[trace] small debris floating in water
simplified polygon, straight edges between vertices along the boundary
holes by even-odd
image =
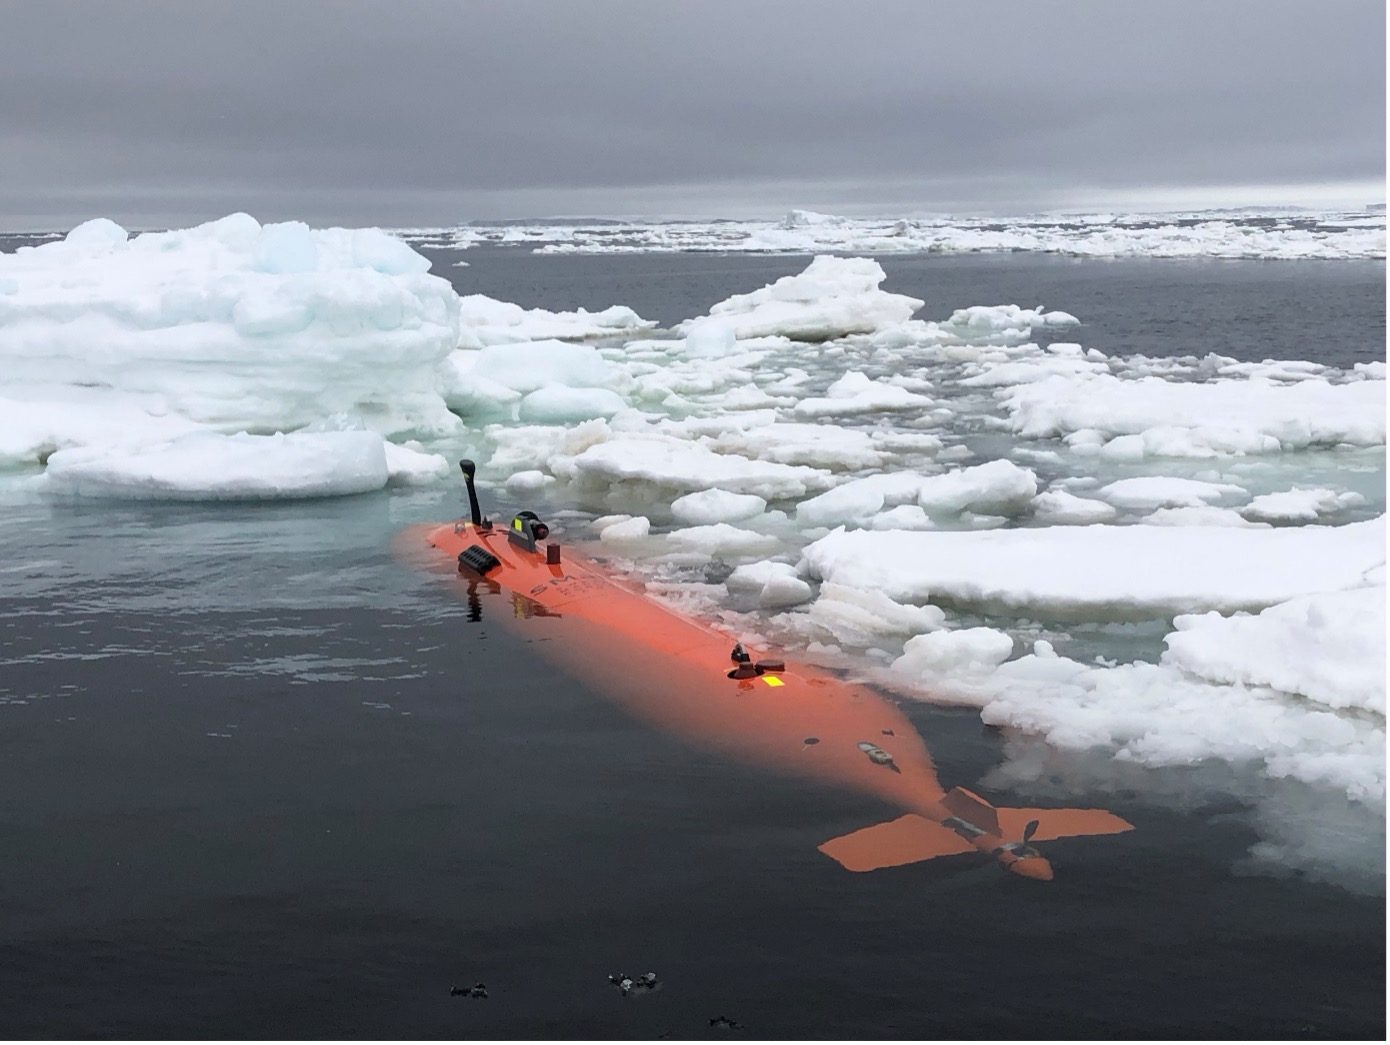
[[[722,1015],[709,1019],[709,1027],[722,1030],[740,1030],[744,1027],[737,1022]]]
[[[481,982],[469,987],[451,987],[450,996],[457,996],[486,999],[489,997],[486,986]]]
[[[624,997],[634,992],[642,993],[654,991],[660,988],[661,983],[655,972],[648,972],[639,977],[634,978],[620,972],[609,976],[609,982],[618,988]]]

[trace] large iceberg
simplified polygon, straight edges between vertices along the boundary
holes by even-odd
[[[383,438],[446,437],[461,428],[440,394],[440,366],[459,341],[458,299],[448,282],[428,274],[429,262],[406,244],[375,229],[312,229],[298,221],[263,226],[246,214],[236,214],[195,228],[131,236],[113,221],[98,219],[79,225],[62,240],[0,256],[0,467],[22,469],[7,485],[52,496],[220,500],[334,496],[435,479],[446,469],[443,457]],[[40,476],[23,476],[36,465],[45,469]]]
[[[426,273],[429,262],[403,243],[374,229],[311,229],[298,221],[263,226],[244,213],[192,228],[129,237],[118,225],[103,218],[75,228],[65,240],[0,256],[0,370],[5,374],[4,398],[50,418],[42,427],[13,407],[0,417],[0,436],[7,458],[38,461],[58,449],[91,441],[90,420],[110,409],[105,439],[119,442],[133,428],[202,425],[230,432],[291,430],[336,413],[352,413],[383,434],[449,432],[458,427],[437,390],[437,368],[459,342],[458,298],[447,281]]]

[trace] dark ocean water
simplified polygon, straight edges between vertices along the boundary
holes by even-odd
[[[9,1037],[240,1037],[1383,1038],[1385,993],[1385,899],[1305,877],[1248,873],[1245,853],[1258,838],[1243,801],[1182,770],[1148,775],[1149,788],[1066,795],[1067,804],[1111,807],[1137,826],[1130,834],[1049,844],[1057,880],[1032,883],[970,856],[853,876],[814,850],[821,841],[897,815],[873,800],[774,775],[655,732],[538,657],[504,599],[484,600],[482,622],[471,622],[455,583],[420,574],[391,557],[390,536],[408,523],[456,516],[459,491],[445,488],[280,505],[66,504],[5,506],[0,522],[0,1035]],[[1217,350],[1248,358],[1383,359],[1384,264],[1082,262],[1017,257],[885,259],[891,288],[929,298],[926,316],[977,303],[1046,304],[1081,316],[1083,344],[1164,354]],[[803,259],[694,256],[556,258],[474,250],[469,268],[445,269],[459,288],[555,309],[623,303],[670,323],[802,266]],[[971,786],[1002,805],[1031,799],[979,783],[1002,759],[1005,740],[972,712],[915,704],[905,708],[932,750],[943,784]],[[615,971],[659,973],[663,990],[624,1000],[606,979]],[[487,1000],[450,997],[450,985],[487,983]],[[723,1014],[746,1029],[720,1033],[708,1021]]]
[[[942,320],[959,307],[1006,304],[1064,310],[1080,318],[1082,327],[1061,330],[1056,339],[1073,340],[1112,355],[1203,355],[1212,351],[1244,360],[1306,359],[1340,367],[1385,358],[1386,272],[1384,261],[1240,261],[1169,259],[1135,260],[1084,259],[1034,254],[969,254],[961,255],[885,255],[877,258],[887,274],[883,289],[925,300],[919,318]],[[551,310],[627,305],[665,327],[706,313],[712,304],[805,269],[808,255],[532,255],[520,249],[485,247],[462,251],[420,249],[435,262],[433,271],[450,279],[461,294],[477,293]]]

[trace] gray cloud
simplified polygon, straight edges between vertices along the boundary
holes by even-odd
[[[857,211],[1023,208],[1172,188],[1375,182],[1384,178],[1385,7],[1374,0],[1153,0],[932,0],[798,0],[415,2],[9,2],[0,49],[0,225],[60,223],[99,213],[147,225],[206,217],[241,207],[268,218],[296,215],[322,221],[439,222],[523,212],[735,214],[830,202]]]

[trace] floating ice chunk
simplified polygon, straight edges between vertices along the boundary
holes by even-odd
[[[968,344],[1019,344],[1031,337],[1034,327],[1059,326],[1080,323],[1075,317],[1063,312],[1044,313],[1042,309],[1023,309],[1015,304],[997,306],[974,306],[957,310],[944,322],[938,325],[941,332],[954,340]]]
[[[1257,496],[1240,511],[1246,519],[1268,522],[1288,522],[1307,523],[1365,503],[1365,497],[1353,492],[1339,492],[1325,488],[1295,489]]]
[[[650,522],[646,517],[640,516],[635,518],[627,517],[610,523],[601,529],[599,535],[600,540],[607,542],[638,540],[647,537],[650,531]]]
[[[803,550],[802,573],[826,581],[882,591],[887,597],[907,601],[943,600],[976,607],[1020,610],[1033,614],[1094,619],[1130,619],[1159,614],[1262,608],[1301,594],[1360,585],[1364,572],[1385,562],[1384,517],[1339,527],[1244,529],[1220,527],[1095,526],[995,530],[978,532],[835,531]]]
[[[560,479],[573,479],[573,458],[588,448],[613,438],[615,434],[606,420],[596,419],[570,427],[546,425],[512,425],[494,424],[483,427],[484,435],[495,447],[487,463],[487,470],[504,475],[531,469],[543,469]]]
[[[509,413],[519,404],[524,394],[488,378],[477,375],[472,371],[478,353],[459,351],[451,354],[441,366],[439,383],[442,396],[450,408],[465,414]]]
[[[612,416],[626,407],[626,402],[611,387],[620,383],[624,374],[591,346],[571,344],[552,339],[521,344],[496,345],[478,350],[461,350],[451,353],[441,370],[441,385],[448,405],[465,413],[507,412],[517,405],[521,421],[546,423],[567,422]]]
[[[928,514],[959,514],[963,512],[1017,512],[1026,507],[1036,493],[1036,480],[1032,472],[1004,459],[935,476],[924,476],[914,472],[885,473],[851,481],[799,504],[797,508],[797,521],[800,526],[830,526],[848,523],[863,525],[886,508],[915,502]]]
[[[798,416],[815,417],[897,411],[930,409],[934,404],[930,398],[910,391],[900,386],[871,380],[863,372],[851,371],[845,374],[828,388],[826,397],[805,399],[795,406],[794,411]]]
[[[759,426],[724,431],[709,440],[710,448],[720,452],[731,452],[791,465],[803,465],[839,471],[881,467],[891,459],[891,454],[880,446],[890,438],[879,439],[864,430],[846,428],[827,423],[810,424],[778,422]],[[940,448],[940,441],[932,437],[923,437],[913,446],[923,452],[933,452]]]
[[[1118,513],[1115,507],[1102,501],[1080,497],[1061,490],[1051,490],[1040,494],[1033,500],[1034,518],[1041,522],[1060,525],[1102,523],[1112,521]]]
[[[1036,477],[1031,470],[1022,468],[1010,461],[1001,459],[923,479],[917,499],[920,506],[930,514],[953,514],[967,511],[978,514],[1013,515],[1025,509],[1037,493]]]
[[[864,648],[874,645],[886,636],[913,635],[938,629],[944,622],[944,612],[937,607],[905,605],[878,591],[831,583],[822,585],[819,598],[808,608],[807,617],[814,625],[829,633],[839,644]]]
[[[618,513],[597,517],[591,520],[590,524],[594,531],[600,533],[609,526],[620,523],[624,523],[632,520],[634,516],[627,514]]]
[[[68,246],[95,251],[108,251],[127,242],[129,233],[121,226],[108,218],[95,218],[79,224],[68,232],[63,242]]]
[[[524,396],[519,403],[519,417],[522,422],[550,424],[580,421],[596,418],[610,418],[627,408],[624,399],[614,391],[601,388],[574,388],[559,384],[549,384]]]
[[[1301,596],[1265,609],[1256,616],[1239,615],[1227,617],[1214,613],[1178,617],[1174,622],[1177,630],[1165,639],[1168,649],[1163,660],[1185,671],[1219,683],[1270,687],[1316,701],[1331,708],[1356,708],[1385,713],[1386,589],[1379,586]]]
[[[1136,434],[1117,436],[1100,446],[1099,455],[1102,460],[1134,462],[1153,457],[1194,458],[1199,459],[1233,455],[1278,453],[1282,447],[1277,437],[1247,430],[1214,426],[1203,429],[1192,429],[1169,426],[1157,426]]]
[[[1105,361],[1074,357],[1069,354],[1044,356],[1000,362],[987,361],[982,371],[962,379],[959,383],[964,387],[998,387],[1034,383],[1055,376],[1068,376],[1093,373],[1108,373]]]
[[[915,472],[889,472],[852,480],[798,504],[796,511],[797,524],[803,527],[832,526],[849,523],[864,525],[888,505],[895,506],[916,501],[925,477]]]
[[[1241,377],[1280,381],[1300,381],[1316,379],[1328,372],[1329,368],[1323,364],[1302,360],[1267,360],[1259,363],[1230,361],[1219,367],[1216,373],[1222,377]]]
[[[557,482],[555,477],[539,470],[525,470],[513,473],[507,479],[505,485],[507,492],[513,496],[536,493]]]
[[[515,345],[501,345],[482,349],[472,356],[472,364],[466,368],[467,372],[524,394],[552,385],[597,388],[607,387],[616,378],[615,369],[593,346],[572,344],[550,339]]]
[[[769,560],[764,560],[738,566],[724,582],[730,591],[761,591],[773,577],[793,578],[798,576],[796,568],[788,563]]]
[[[846,224],[848,219],[833,215],[802,209],[792,209],[782,221],[782,227],[789,230],[809,226],[840,225]]]
[[[867,528],[875,530],[888,530],[892,529],[909,530],[919,530],[934,529],[935,525],[922,507],[916,504],[904,504],[875,515],[867,521]]]
[[[1314,786],[1336,788],[1352,799],[1380,804],[1384,797],[1385,737],[1383,725],[1371,727],[1315,705],[1303,705],[1253,687],[1217,685],[1187,676],[1170,664],[1136,663],[1109,668],[1086,665],[1066,658],[1031,655],[1001,665],[993,677],[993,694],[985,699],[981,717],[991,725],[1007,726],[1042,737],[1055,746],[1074,750],[1109,749],[1117,760],[1151,766],[1190,766],[1209,759],[1259,766],[1268,776],[1292,776]]]
[[[766,499],[754,495],[738,494],[716,489],[711,489],[688,494],[671,502],[672,514],[678,521],[694,525],[701,525],[736,521],[762,514],[767,506]]]
[[[1097,490],[1098,497],[1119,508],[1134,509],[1148,509],[1170,507],[1196,507],[1229,498],[1247,496],[1246,491],[1239,486],[1166,476],[1145,476],[1118,480]]]
[[[1004,400],[1015,431],[1026,437],[1035,438],[1093,431],[1104,438],[1126,435],[1145,435],[1144,453],[1182,453],[1186,456],[1270,452],[1276,442],[1285,450],[1343,443],[1359,446],[1377,446],[1385,444],[1385,388],[1381,382],[1366,380],[1332,384],[1320,379],[1287,384],[1256,380],[1168,381],[1152,376],[1127,381],[1107,374],[1057,376],[1011,389]],[[1188,430],[1183,440],[1178,439],[1175,429]]]
[[[701,446],[680,440],[658,437],[612,439],[592,446],[574,457],[573,467],[577,476],[589,482],[605,485],[625,481],[639,481],[666,488],[697,490],[715,488],[731,492],[753,494],[771,500],[804,496],[808,490],[822,488],[829,484],[829,473],[821,470],[753,460],[736,455],[715,453]]]
[[[908,319],[924,302],[906,296],[886,293],[877,288],[886,276],[877,262],[867,258],[841,258],[825,255],[817,256],[801,274],[785,277],[750,294],[736,295],[713,306],[709,315],[729,327],[739,339],[778,334],[800,341],[820,342],[855,333],[867,333]],[[685,333],[702,322],[694,319],[678,328]]]
[[[163,443],[204,427],[167,412],[167,405],[159,397],[115,393],[103,388],[22,386],[10,392],[18,398],[0,397],[0,468],[42,464],[53,451],[75,446]]]
[[[397,444],[388,441],[383,443],[388,471],[388,481],[394,485],[419,485],[431,483],[450,474],[451,468],[446,458],[441,455],[424,451],[419,443]]]
[[[739,351],[734,329],[729,325],[716,320],[693,321],[687,328],[684,347],[684,355],[688,358],[718,358],[732,355]]]
[[[708,408],[724,411],[760,410],[794,405],[796,401],[793,397],[773,396],[757,386],[749,384],[715,396],[704,401],[704,405]]]
[[[527,310],[518,305],[479,295],[466,295],[459,300],[463,338],[457,347],[468,348],[556,339],[569,341],[621,335],[655,327],[655,322],[643,320],[636,312],[624,306],[614,306],[593,314],[581,308],[574,312],[551,312],[540,309]]]
[[[46,492],[71,496],[171,500],[250,500],[323,497],[359,493],[384,488],[391,474],[382,437],[365,430],[261,435],[196,432],[166,443],[136,448],[105,449],[86,447],[57,451],[49,458],[45,473],[35,481]],[[396,461],[404,469],[423,467],[418,458],[435,457],[406,451]]]
[[[1012,656],[1014,645],[1012,636],[986,626],[950,631],[943,630],[915,636],[906,642],[903,654],[892,664],[894,671],[914,676],[991,671]]]
[[[770,577],[759,593],[759,605],[770,609],[791,607],[810,601],[813,596],[813,591],[810,585],[798,577],[776,574]]]
[[[730,591],[753,591],[759,593],[759,604],[766,608],[784,608],[810,601],[813,594],[810,586],[797,575],[795,568],[785,563],[764,560],[737,567],[725,582]]]
[[[726,523],[715,523],[675,530],[667,535],[668,541],[681,547],[711,555],[765,555],[778,550],[782,544],[777,537],[733,526]]]
[[[1367,379],[1385,381],[1387,377],[1387,365],[1385,361],[1378,360],[1369,362],[1359,362],[1352,365],[1354,373]]]
[[[1139,519],[1142,524],[1162,526],[1215,526],[1245,528],[1267,528],[1267,524],[1250,521],[1236,509],[1209,505],[1161,508]]]
[[[383,434],[450,434],[460,426],[439,395],[437,367],[458,340],[457,297],[447,281],[423,273],[424,260],[402,244],[338,229],[313,230],[294,222],[262,227],[249,215],[234,215],[195,228],[143,234],[129,240],[112,222],[86,223],[55,248],[0,253],[0,279],[14,279],[18,292],[0,296],[0,367],[9,397],[34,402],[38,397],[24,388],[64,386],[104,390],[116,417],[134,397],[143,397],[161,415],[226,431],[296,429],[338,411],[354,412]],[[372,268],[394,251],[393,275]],[[126,439],[122,431],[108,431],[105,441]],[[365,253],[355,260],[354,243]]]

